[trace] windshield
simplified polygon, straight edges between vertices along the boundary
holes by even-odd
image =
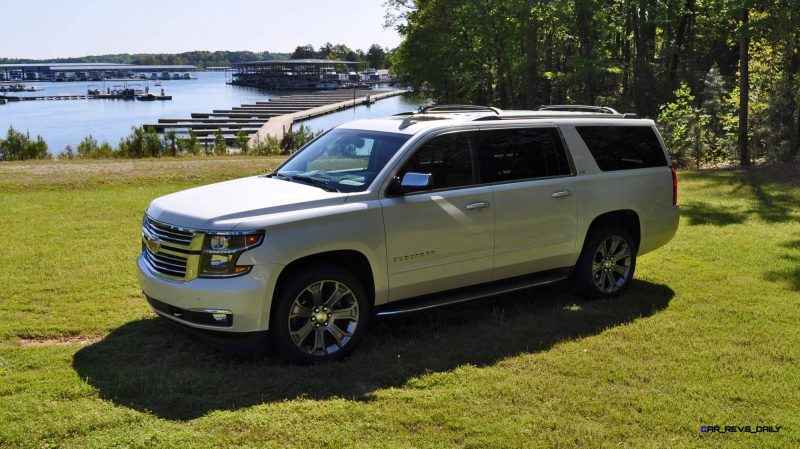
[[[311,143],[277,170],[273,175],[286,180],[314,185],[327,190],[345,192],[356,192],[365,190],[401,146],[409,139],[410,135],[351,129],[333,129]]]

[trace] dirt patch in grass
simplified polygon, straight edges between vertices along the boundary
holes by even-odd
[[[24,347],[39,346],[58,346],[79,345],[84,346],[96,343],[104,337],[98,336],[70,335],[65,336],[47,337],[21,337],[19,340],[19,345]]]
[[[794,162],[790,163],[779,163],[760,166],[752,168],[753,171],[778,182],[789,184],[793,186],[800,186],[800,162]]]

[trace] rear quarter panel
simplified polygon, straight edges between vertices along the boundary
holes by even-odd
[[[640,255],[653,250],[666,243],[671,239],[677,229],[679,212],[678,207],[672,204],[672,175],[669,166],[602,172],[574,126],[597,124],[609,124],[606,118],[604,122],[591,121],[559,126],[572,154],[578,176],[573,180],[578,203],[577,237],[574,258],[576,262],[591,223],[597,217],[607,212],[621,210],[631,210],[638,215],[640,223]],[[652,126],[652,121],[632,120],[620,126],[643,125]]]

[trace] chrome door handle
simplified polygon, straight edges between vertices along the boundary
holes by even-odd
[[[551,196],[553,198],[559,198],[566,197],[571,195],[571,192],[568,190],[560,190],[562,191],[557,191],[552,193]]]
[[[481,202],[470,203],[466,205],[466,209],[469,210],[474,210],[489,207],[490,203],[485,201],[481,201]]]

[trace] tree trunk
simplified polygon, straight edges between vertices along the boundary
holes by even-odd
[[[530,22],[526,34],[526,52],[527,59],[526,63],[525,78],[526,85],[525,104],[526,108],[532,108],[541,103],[541,97],[538,91],[538,43],[537,39],[538,31],[538,25],[537,20],[533,15],[529,18]]]
[[[636,64],[635,99],[637,113],[644,117],[653,116],[657,113],[657,106],[654,101],[655,81],[651,66],[655,48],[656,29],[655,24],[655,0],[640,0],[638,13],[635,28]]]
[[[584,93],[583,97],[588,105],[594,104],[595,100],[594,59],[592,28],[592,6],[590,0],[575,0],[576,23],[580,41],[579,52],[581,59],[581,64],[580,68],[584,84]]]
[[[742,12],[739,41],[740,79],[739,77],[740,97],[739,117],[738,146],[741,165],[745,166],[750,165],[750,160],[748,144],[748,120],[749,98],[749,10],[745,7]]]
[[[553,66],[553,45],[552,32],[547,32],[546,35],[545,45],[546,49],[545,60],[545,70],[552,73],[554,71]],[[543,104],[552,104],[552,83],[550,79],[546,78],[544,82],[544,87]]]
[[[673,48],[668,71],[668,79],[671,85],[674,89],[677,85],[677,76],[680,58],[682,55],[689,22],[694,14],[695,4],[695,0],[686,0],[685,6],[685,10],[681,17],[675,39],[675,44]]]
[[[792,94],[790,102],[793,108],[792,115],[790,118],[790,126],[789,158],[794,159],[800,155],[800,105],[797,101],[797,94],[794,90],[794,85],[791,89]],[[788,61],[787,68],[787,78],[791,84],[793,83],[798,74],[800,67],[800,52],[793,50],[800,47],[800,35],[795,28],[793,39],[787,49],[789,54],[787,56]]]

